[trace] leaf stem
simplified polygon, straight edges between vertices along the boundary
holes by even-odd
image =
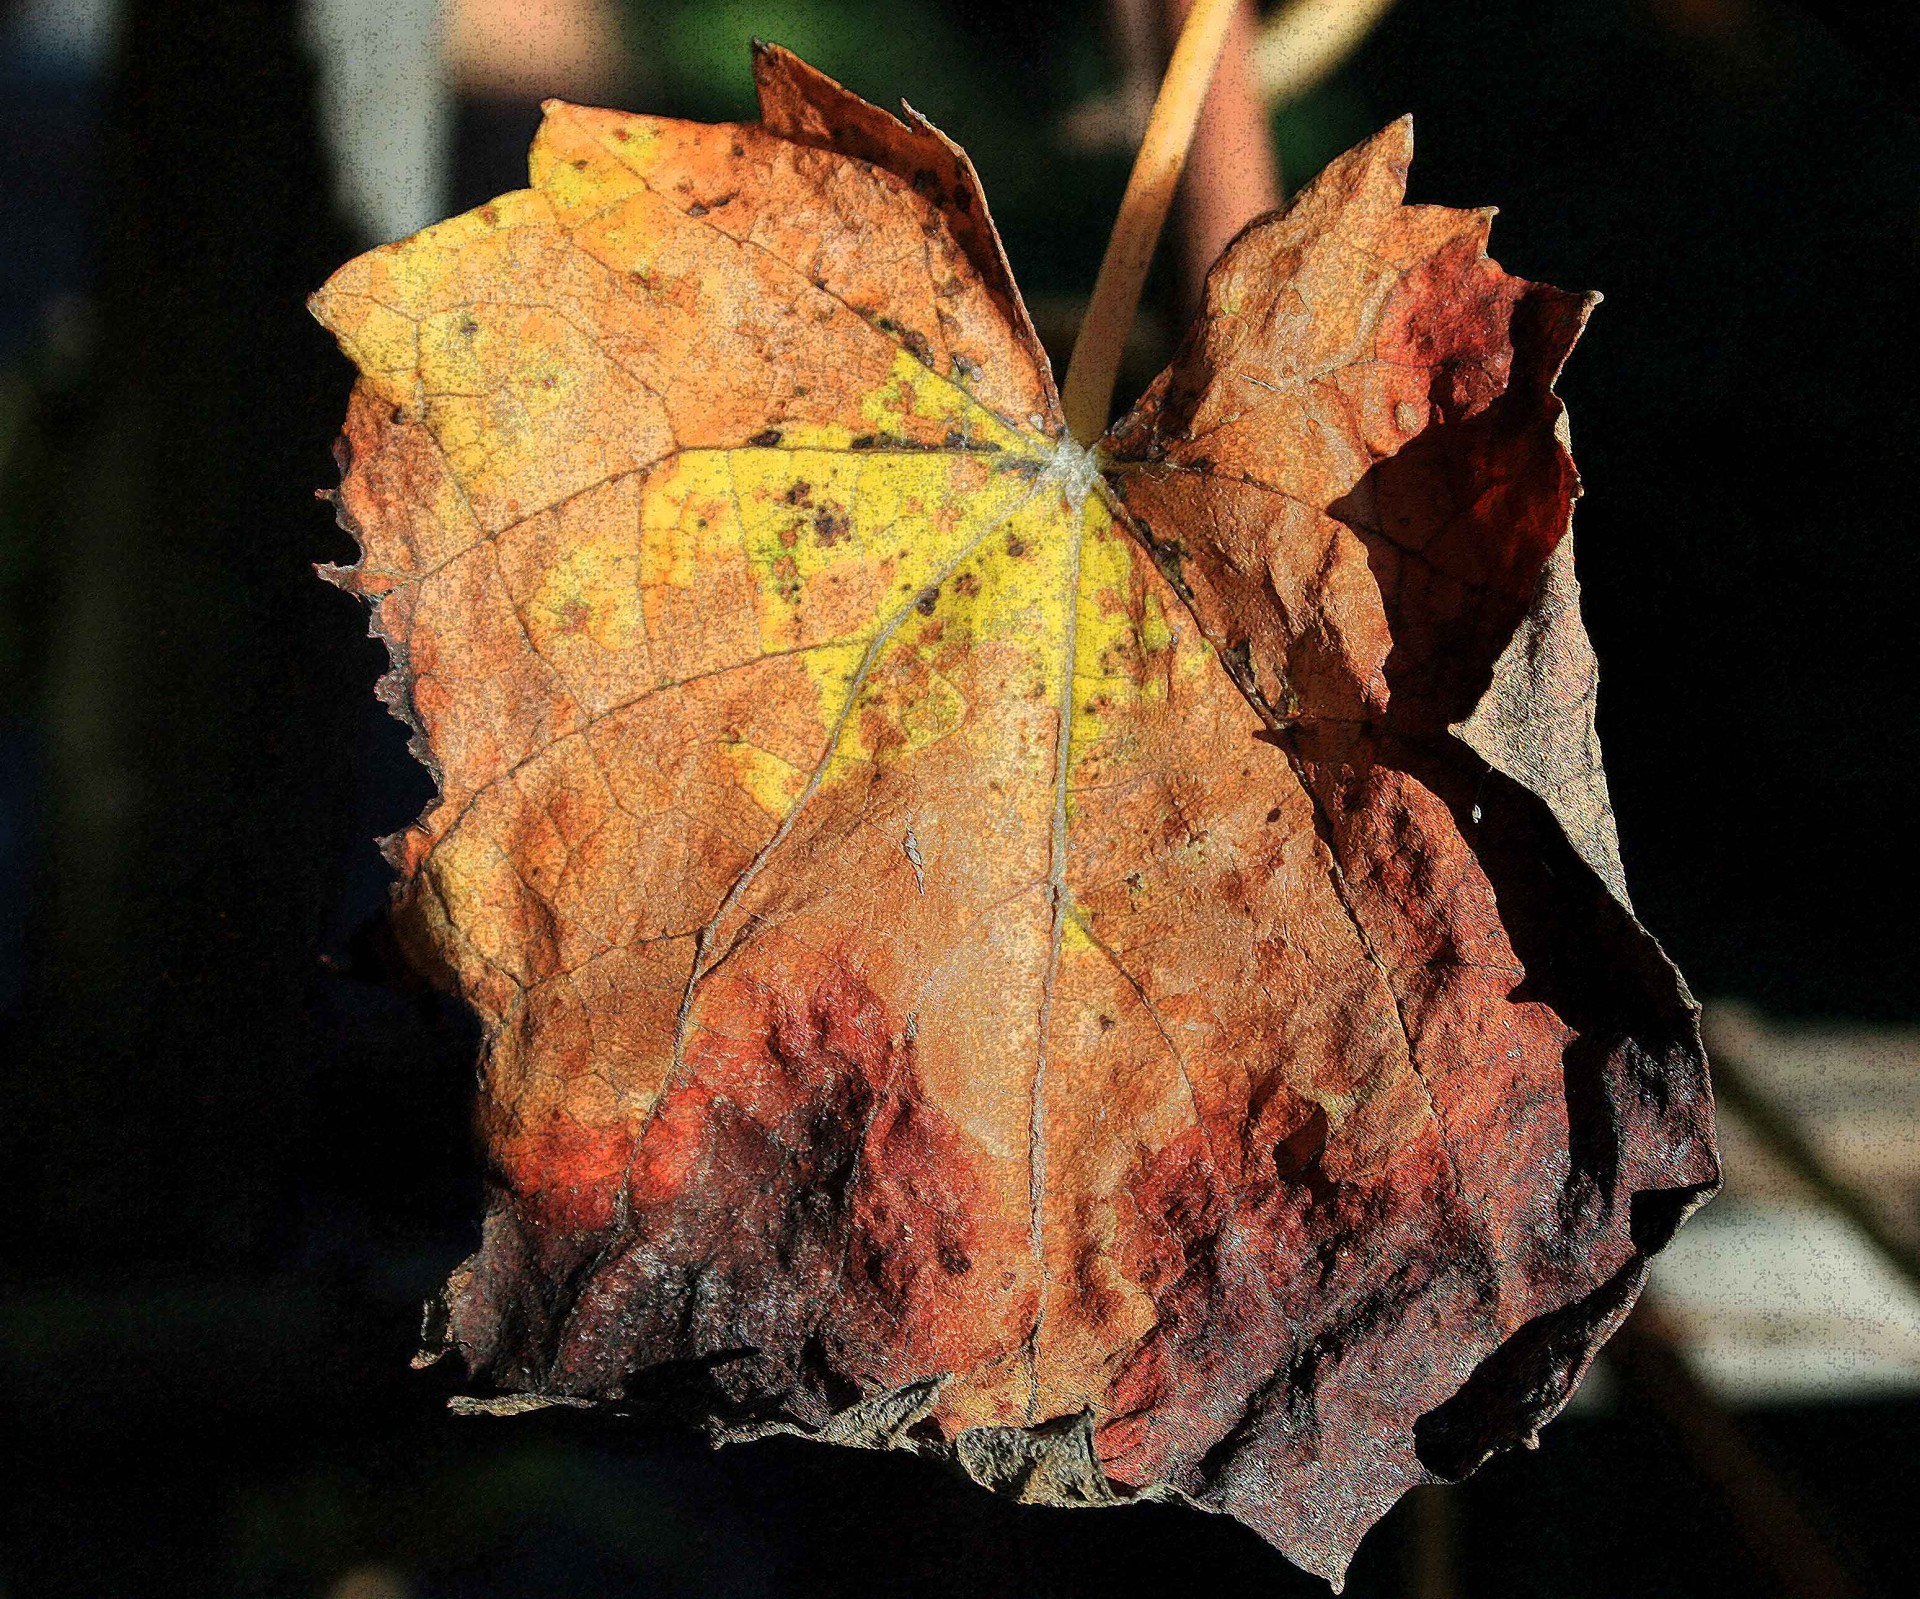
[[[1123,350],[1153,253],[1164,225],[1238,0],[1196,0],[1181,32],[1144,133],[1063,385],[1063,407],[1070,432],[1081,445],[1091,445],[1105,430]]]

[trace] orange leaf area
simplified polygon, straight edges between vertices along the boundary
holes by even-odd
[[[440,784],[429,813],[390,844],[411,945],[470,1001],[486,1028],[480,1119],[493,1179],[482,1248],[447,1286],[442,1333],[476,1379],[505,1395],[691,1406],[725,1437],[773,1429],[944,1455],[992,1488],[1058,1504],[1171,1494],[1240,1516],[1303,1565],[1337,1579],[1362,1533],[1410,1485],[1457,1476],[1546,1422],[1637,1293],[1651,1255],[1718,1181],[1692,1000],[1627,906],[1592,723],[1593,683],[1567,532],[1577,487],[1554,383],[1589,301],[1510,277],[1484,255],[1488,214],[1403,204],[1410,127],[1388,127],[1229,248],[1177,360],[1093,453],[1074,447],[969,163],[937,130],[869,107],[781,50],[757,53],[762,122],[713,126],[550,104],[531,156],[532,186],[343,267],[313,303],[358,367],[337,501],[364,559],[334,578],[368,599],[395,664],[382,687]]]

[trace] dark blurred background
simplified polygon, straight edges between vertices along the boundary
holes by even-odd
[[[307,6],[146,0],[19,0],[0,8],[0,1294],[0,1400],[14,1483],[0,1503],[0,1595],[417,1596],[1274,1593],[1324,1592],[1239,1527],[1170,1507],[1076,1514],[1005,1505],[923,1463],[773,1441],[712,1454],[695,1437],[552,1413],[504,1422],[446,1416],[450,1378],[408,1370],[420,1301],[475,1240],[481,1188],[466,1129],[476,1036],[466,1016],[397,973],[377,933],[389,877],[372,841],[418,813],[430,787],[370,689],[383,664],[360,607],[311,573],[354,552],[318,502],[351,374],[301,302],[348,255],[516,185],[544,93],[706,118],[751,114],[747,39],[779,40],[883,104],[905,95],[971,150],[1044,334],[1064,354],[1124,180],[1156,5],[1022,0],[313,0]],[[1911,888],[1920,792],[1915,375],[1920,333],[1920,29],[1906,0],[1378,0],[1333,59],[1295,77],[1272,42],[1256,74],[1289,193],[1331,156],[1405,109],[1417,114],[1414,198],[1502,208],[1494,250],[1513,271],[1608,295],[1564,381],[1588,495],[1576,519],[1588,620],[1605,671],[1601,718],[1635,904],[1702,994],[1742,1000],[1777,1030],[1783,1086],[1865,1083],[1834,1113],[1865,1126],[1900,1227],[1919,1223],[1920,995]],[[1667,1283],[1706,1424],[1738,1429],[1731,1479],[1627,1362],[1525,1455],[1401,1506],[1362,1551],[1355,1594],[1720,1597],[1786,1590],[1732,1479],[1789,1495],[1861,1592],[1908,1592],[1920,1553],[1920,1301],[1884,1280],[1761,1182]],[[1123,383],[1141,384],[1172,346],[1185,289],[1163,263]],[[1715,1344],[1713,1282],[1739,1313],[1768,1274],[1808,1303]]]

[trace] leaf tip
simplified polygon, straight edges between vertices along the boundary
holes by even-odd
[[[1414,155],[1414,121],[1412,112],[1405,112],[1380,130],[1372,142],[1372,153],[1385,160],[1403,186]]]
[[[1414,119],[1412,111],[1404,112],[1381,128],[1369,142],[1378,153],[1388,157],[1403,173],[1410,164],[1414,153]]]

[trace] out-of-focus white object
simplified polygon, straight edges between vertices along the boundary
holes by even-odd
[[[1653,1284],[1682,1334],[1687,1355],[1711,1388],[1731,1402],[1777,1402],[1869,1396],[1920,1390],[1920,1296],[1916,1296],[1843,1218],[1810,1207],[1732,1202],[1711,1206],[1684,1228],[1655,1267]]]
[[[111,50],[122,7],[119,0],[24,0],[13,7],[0,33],[0,46],[8,55],[57,65],[76,70],[96,70],[103,66]]]
[[[1341,65],[1391,6],[1394,0],[1292,0],[1264,22],[1249,53],[1249,74],[1268,107],[1285,106],[1309,91]]]
[[[1395,0],[1292,0],[1260,22],[1247,49],[1246,73],[1255,98],[1271,112],[1294,102],[1334,73],[1361,43]],[[1133,149],[1139,142],[1154,98],[1163,56],[1157,47],[1158,21],[1156,0],[1109,0],[1110,26],[1123,74],[1118,89],[1085,101],[1067,113],[1060,130],[1067,147],[1087,151]]]
[[[353,1567],[341,1574],[327,1591],[326,1599],[412,1599],[414,1588],[399,1570],[388,1565],[373,1564]]]
[[[628,66],[616,0],[445,0],[443,46],[448,76],[461,92],[496,98],[539,100],[548,96],[596,101],[619,89],[627,74]]]
[[[1730,1110],[1722,1109],[1719,1130],[1728,1183],[1721,1197],[1685,1226],[1654,1268],[1653,1284],[1692,1363],[1713,1389],[1729,1402],[1786,1402],[1920,1391],[1920,1295],[1847,1220],[1820,1202]],[[1837,1179],[1871,1197],[1892,1231],[1911,1240],[1920,1230],[1920,1033],[1828,1026],[1772,1026],[1730,1005],[1710,1008],[1711,1034],[1738,1048],[1738,1068],[1751,1086],[1787,1115]]]
[[[441,218],[446,210],[451,158],[452,102],[442,55],[441,0],[304,0],[305,33],[319,68],[321,115],[335,167],[337,200],[370,239],[383,242],[402,238]]]

